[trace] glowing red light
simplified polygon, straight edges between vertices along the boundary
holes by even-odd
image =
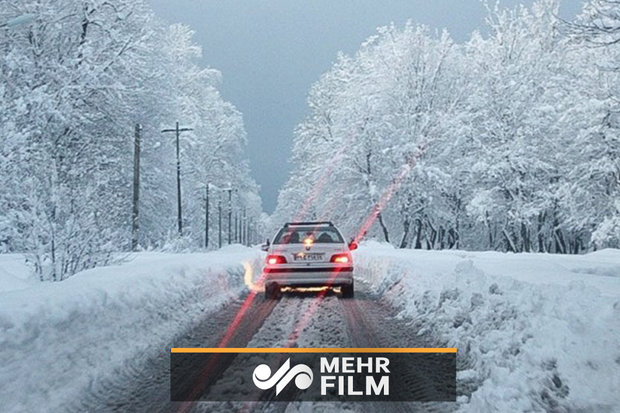
[[[269,255],[266,260],[267,263],[271,265],[279,264],[283,264],[287,262],[285,257],[280,255]]]
[[[349,254],[335,254],[337,255],[333,255],[330,261],[333,263],[342,263],[344,264],[349,263],[351,262],[351,258]]]

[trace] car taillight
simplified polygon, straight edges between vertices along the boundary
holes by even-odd
[[[287,263],[286,259],[284,256],[280,255],[268,255],[266,259],[267,264],[273,265],[276,264],[283,264]]]
[[[352,261],[351,255],[347,253],[342,253],[344,254],[336,254],[332,256],[330,262],[335,263],[341,263],[345,264],[347,263],[351,263]]]

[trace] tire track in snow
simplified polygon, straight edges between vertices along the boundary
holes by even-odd
[[[247,294],[222,306],[218,311],[206,313],[203,319],[183,334],[175,339],[158,354],[144,354],[137,358],[130,360],[110,378],[104,379],[100,382],[90,384],[88,393],[82,399],[77,401],[67,410],[78,412],[88,411],[109,412],[177,412],[190,410],[195,407],[190,403],[170,402],[170,357],[169,348],[174,347],[215,347],[239,310],[243,307]],[[227,347],[245,347],[276,306],[277,301],[265,301],[260,297],[255,297],[250,304],[245,315],[232,335]]]
[[[297,293],[285,295],[252,341],[254,347],[278,347],[282,346],[301,347],[435,347],[437,343],[431,343],[429,337],[419,336],[408,320],[399,318],[396,311],[377,295],[372,293],[367,285],[359,282],[355,299],[343,299],[330,292],[324,296],[313,294]],[[246,412],[309,412],[377,412],[409,412],[413,411],[436,412],[454,411],[455,407],[454,403],[388,402],[384,403],[364,402],[281,402],[263,401],[243,404],[230,404],[231,410]],[[434,372],[426,371],[419,376],[403,378],[425,393],[434,391],[427,384],[426,375]],[[308,322],[299,323],[302,318]],[[317,310],[308,313],[313,307]]]
[[[248,344],[248,347],[341,347],[346,345],[348,339],[344,328],[344,321],[334,293],[329,293],[325,296],[319,296],[315,293],[290,293],[284,295],[279,301],[277,306]],[[255,402],[237,402],[219,403],[201,402],[197,403],[194,412],[215,412],[226,411],[249,412],[267,412],[271,413],[284,412],[287,408],[287,402],[279,402],[271,400],[263,400]],[[222,378],[210,391],[215,392],[222,392],[231,386],[239,388],[254,388],[253,383],[248,383],[244,377],[238,372],[244,369],[233,362]],[[245,362],[260,364],[261,356],[257,355],[254,362],[252,357],[244,358]],[[305,316],[311,316],[308,323],[299,323]],[[287,358],[283,354],[282,361]],[[316,300],[321,300],[317,305]]]
[[[343,299],[330,292],[325,295],[302,293],[288,293],[279,300],[263,300],[261,296],[254,299],[227,346],[236,347],[433,347],[428,337],[420,337],[407,320],[399,319],[394,309],[370,291],[369,287],[360,282],[354,299]],[[292,412],[373,411],[394,412],[417,411],[445,412],[453,410],[455,406],[451,403],[347,402],[283,402],[263,401],[246,403],[216,402],[172,403],[169,398],[169,353],[167,349],[159,355],[129,362],[123,371],[114,380],[94,385],[86,398],[78,403],[75,411],[177,412],[181,411],[204,412],[236,411],[245,412]],[[215,346],[243,304],[245,297],[241,297],[214,313],[206,314],[202,321],[173,342],[175,347],[204,347]],[[232,385],[247,385],[235,372],[234,360],[217,382],[212,391]],[[423,391],[430,391],[419,378],[408,378]],[[303,318],[308,322],[299,323]]]
[[[361,282],[357,284],[356,300],[339,300],[347,325],[352,347],[365,348],[390,347],[436,347],[430,341],[416,332],[406,320],[399,318],[395,310],[382,300],[380,296],[372,293],[367,285]],[[354,411],[415,412],[440,412],[453,411],[455,408],[453,403],[438,402],[366,402],[364,403],[355,403]],[[413,373],[405,377],[398,377],[417,390],[416,394],[431,396],[435,395],[435,390],[428,384],[427,376],[437,374],[430,367],[424,366],[427,370]]]
[[[359,283],[355,299],[342,299],[332,292],[322,296],[315,293],[293,293],[285,294],[274,310],[248,344],[249,347],[434,347],[436,343],[431,344],[427,337],[420,337],[407,321],[399,319],[394,309],[382,301],[380,296],[371,293],[368,286]],[[418,411],[431,412],[445,412],[454,410],[455,406],[451,403],[357,402],[279,402],[270,400],[241,403],[215,403],[201,402],[196,405],[195,412],[217,412],[222,411],[284,413],[337,412],[414,412]],[[251,387],[253,383],[245,383],[243,378],[236,374],[232,365],[230,370],[225,373],[226,379],[220,383],[222,389],[231,385]],[[433,392],[426,384],[425,375],[433,372],[424,372],[420,376],[404,378],[410,381],[412,386],[420,388],[420,392]],[[256,364],[260,362],[259,355]],[[302,319],[308,322],[302,323]]]

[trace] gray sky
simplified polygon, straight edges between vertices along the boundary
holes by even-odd
[[[181,22],[191,26],[196,32],[195,41],[203,47],[203,64],[221,70],[224,83],[219,87],[223,97],[231,102],[242,112],[248,134],[248,155],[253,176],[260,185],[264,208],[270,214],[275,207],[278,191],[288,176],[290,166],[287,162],[290,152],[294,127],[305,117],[307,91],[322,73],[329,69],[339,50],[352,55],[367,37],[374,34],[376,28],[394,22],[400,26],[408,19],[439,29],[446,27],[456,41],[464,41],[472,31],[484,25],[485,11],[481,0],[149,0],[156,14],[169,23]],[[560,15],[565,18],[573,18],[581,8],[582,0],[562,0]],[[530,5],[532,1],[502,0],[502,4],[512,6],[519,3]]]

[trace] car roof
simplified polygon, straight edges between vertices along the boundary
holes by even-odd
[[[285,228],[289,227],[300,226],[315,226],[317,227],[322,226],[326,226],[333,227],[334,226],[332,222],[330,221],[309,221],[305,222],[288,222],[284,224]]]

